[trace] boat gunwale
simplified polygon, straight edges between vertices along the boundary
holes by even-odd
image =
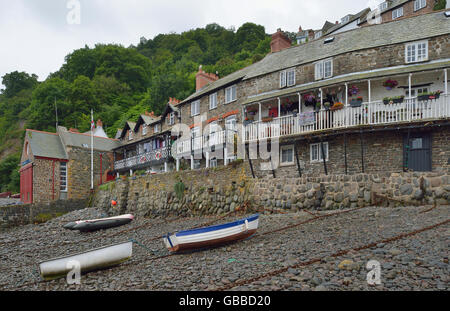
[[[187,230],[177,232],[173,234],[169,234],[169,236],[175,235],[175,237],[179,237],[184,236],[193,235],[210,232],[229,228],[240,225],[245,224],[245,221],[252,222],[258,220],[260,215],[259,214],[255,214],[248,217],[235,221],[223,224],[216,225],[205,227]]]

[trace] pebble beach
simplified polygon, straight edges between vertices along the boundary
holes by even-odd
[[[257,233],[249,239],[211,249],[159,258],[169,254],[163,243],[161,236],[170,232],[189,229],[213,221],[216,217],[199,217],[172,219],[161,219],[137,218],[131,223],[121,227],[90,233],[83,233],[62,229],[63,225],[73,220],[101,218],[106,216],[101,209],[91,208],[73,212],[39,225],[28,225],[0,232],[0,289],[8,291],[27,290],[59,291],[74,290],[92,291],[96,290],[109,291],[132,290],[163,291],[219,290],[226,289],[245,291],[334,291],[421,290],[444,291],[449,289],[449,264],[450,224],[446,223],[432,229],[387,242],[390,238],[444,222],[450,218],[449,206],[392,208],[369,207],[334,215],[335,211],[315,211],[311,214],[303,211],[285,214],[261,214]],[[125,241],[134,240],[132,258],[119,266],[82,275],[80,285],[68,285],[65,278],[45,282],[41,280],[38,270],[39,262]],[[367,262],[377,260],[381,266],[381,285],[369,285],[367,281]],[[218,224],[242,218],[244,214],[227,216],[213,224]],[[275,230],[304,222],[317,216],[331,215],[280,231]],[[357,251],[353,250],[373,243],[373,246]],[[278,270],[282,272],[269,276],[264,275]],[[319,259],[313,263],[302,265],[313,259]],[[341,251],[348,251],[340,256],[335,255]]]

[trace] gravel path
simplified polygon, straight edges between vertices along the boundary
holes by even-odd
[[[62,225],[72,220],[97,218],[105,216],[100,209],[88,209],[74,212],[40,225],[29,225],[0,233],[0,289],[9,290],[202,290],[216,290],[233,282],[245,280],[316,258],[325,258],[319,262],[296,269],[290,268],[285,272],[231,289],[236,290],[445,290],[449,289],[449,258],[450,227],[448,223],[433,229],[389,243],[382,243],[372,248],[351,253],[338,257],[329,257],[339,251],[360,247],[371,243],[440,223],[450,218],[449,206],[441,206],[423,213],[428,207],[416,207],[388,208],[372,207],[315,220],[297,227],[274,233],[263,234],[273,230],[310,219],[313,215],[303,212],[281,215],[261,215],[259,229],[254,237],[237,243],[209,250],[152,260],[152,252],[162,255],[168,254],[161,240],[148,241],[165,233],[191,228],[214,219],[213,217],[189,218],[167,223],[160,219],[137,219],[125,226],[104,231],[83,234],[62,229]],[[81,285],[67,285],[64,279],[32,284],[25,284],[38,280],[37,265],[40,261],[129,240],[131,238],[141,242],[146,248],[134,244],[132,258],[126,263],[114,268],[90,273],[82,276]],[[366,280],[367,274],[366,263],[371,260],[378,260],[381,265],[381,285],[369,286]],[[104,237],[144,224],[148,226],[112,237]],[[217,222],[222,223],[235,219],[239,216],[231,216]],[[319,214],[335,213],[331,211]]]

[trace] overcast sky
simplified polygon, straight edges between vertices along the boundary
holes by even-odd
[[[64,62],[64,57],[74,50],[86,46],[92,47],[97,43],[117,43],[126,47],[132,44],[137,45],[142,36],[150,39],[161,33],[175,32],[179,33],[215,22],[227,28],[234,26],[237,30],[245,21],[264,25],[267,33],[274,33],[278,27],[286,31],[297,31],[298,27],[320,29],[326,20],[334,22],[348,14],[354,14],[368,7],[372,7],[382,0],[208,0],[166,0],[162,1],[142,0],[0,0],[0,77],[7,73],[17,70],[37,74],[40,81],[45,80],[50,73],[58,70]],[[76,2],[80,3],[80,24],[73,18],[76,7],[69,5]],[[69,16],[75,24],[68,23]]]

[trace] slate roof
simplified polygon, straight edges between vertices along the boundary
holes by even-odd
[[[279,52],[268,54],[265,58],[258,62],[211,83],[206,87],[191,95],[180,103],[183,104],[190,102],[212,92],[241,80],[248,80],[259,76],[305,64],[314,62],[341,54],[359,50],[368,49],[387,45],[396,44],[420,40],[450,33],[450,18],[448,18],[441,12],[433,12],[414,17],[401,19],[376,25],[371,25],[366,27],[362,27],[331,35],[335,39],[332,43],[324,44],[324,40],[330,36],[325,36],[320,39],[314,40],[307,43],[285,49]],[[417,29],[417,25],[421,27],[421,31],[411,31],[411,29]],[[397,5],[402,1],[407,2],[403,0],[397,0]]]
[[[58,134],[38,131],[32,130],[27,129],[26,133],[27,133],[29,145],[32,153],[35,156],[60,159],[68,159],[67,155],[65,151],[64,147]]]
[[[367,8],[359,12],[355,15],[350,15],[349,21],[348,21],[345,23],[340,23],[336,25],[332,25],[334,26],[330,28],[323,34],[325,36],[330,34],[351,23],[360,18],[367,16],[367,14],[371,11],[370,8]]]
[[[58,126],[58,132],[62,142],[66,146],[70,146],[82,148],[91,148],[91,134],[86,134],[78,133],[67,131],[66,127]],[[94,142],[93,143],[95,150],[105,151],[109,151],[120,145],[119,140],[95,136],[93,138]]]

